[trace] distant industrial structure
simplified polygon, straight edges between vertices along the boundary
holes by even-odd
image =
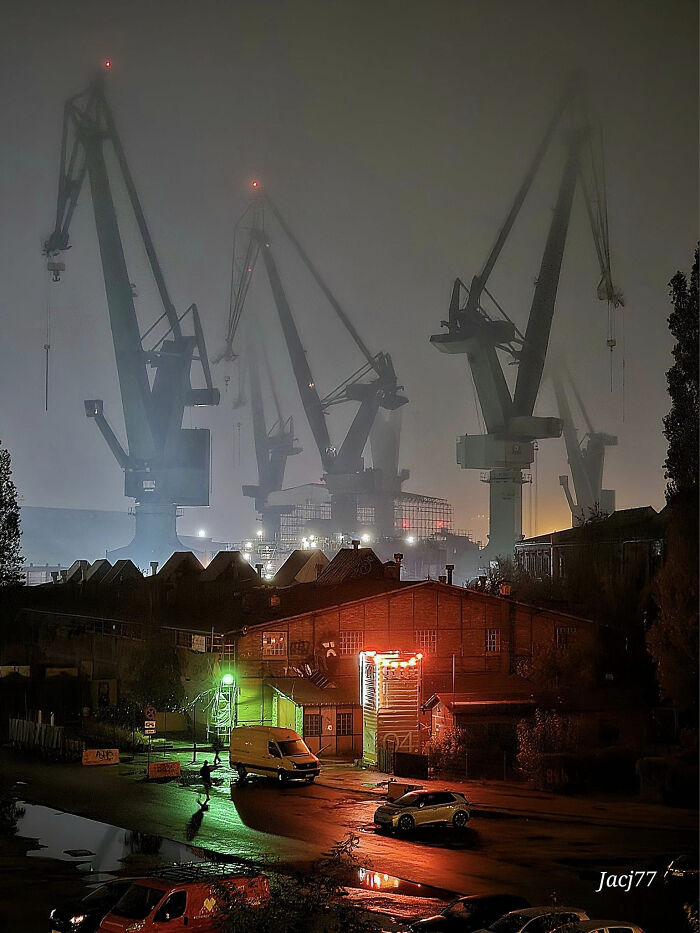
[[[522,484],[528,481],[538,439],[564,435],[576,498],[570,493],[567,476],[560,478],[576,524],[592,511],[612,512],[615,492],[601,488],[605,448],[617,442],[613,436],[595,431],[575,387],[571,385],[589,430],[580,442],[560,372],[552,371],[560,417],[537,417],[534,410],[544,370],[570,216],[576,188],[580,181],[600,266],[598,297],[609,303],[609,349],[615,346],[613,314],[623,301],[612,282],[602,153],[583,111],[581,92],[572,85],[559,103],[484,266],[468,286],[455,279],[445,333],[433,335],[430,341],[443,352],[467,355],[486,431],[457,438],[457,461],[462,468],[479,469],[490,490],[488,547],[454,527],[452,506],[446,499],[403,490],[410,472],[400,467],[401,410],[408,402],[388,352],[371,351],[286,219],[257,181],[252,183],[252,199],[235,227],[228,316],[223,350],[215,362],[238,360],[239,405],[249,404],[258,481],[242,485],[243,494],[253,499],[260,524],[249,542],[239,542],[242,553],[270,579],[293,548],[322,548],[331,555],[353,540],[372,544],[384,560],[405,551],[404,569],[416,578],[437,577],[448,563],[455,582],[466,583],[498,556],[511,556],[522,535]],[[210,435],[207,429],[182,427],[185,408],[219,404],[196,304],[179,313],[173,305],[100,76],[83,92],[66,101],[55,226],[43,247],[55,282],[66,268],[59,256],[70,247],[69,230],[85,180],[89,181],[127,436],[123,445],[106,419],[102,399],[85,400],[85,413],[93,418],[125,476],[125,495],[134,501],[135,534],[130,544],[109,552],[110,559],[128,559],[144,570],[182,549],[175,522],[184,507],[209,505]],[[488,282],[547,150],[566,118],[565,164],[524,334],[489,291]],[[322,296],[350,340],[339,349],[343,357],[359,352],[359,365],[326,393],[320,392],[278,262],[278,251],[286,248],[313,285],[304,298]],[[292,415],[276,387],[264,329],[243,316],[257,266],[264,270],[301,405],[319,457],[322,480],[284,488],[287,459],[300,453]],[[124,189],[161,304],[148,327],[140,327],[113,190]],[[350,425],[341,432],[331,418],[334,406],[354,406]],[[517,377],[511,393],[500,354],[517,366]],[[37,562],[63,569],[47,548]],[[199,386],[192,381],[195,362],[200,371]]]
[[[199,315],[194,303],[180,314],[172,302],[105,92],[102,74],[84,92],[69,99],[65,106],[55,227],[43,246],[53,278],[57,283],[66,265],[56,257],[70,248],[69,229],[85,179],[89,180],[121,395],[127,442],[124,447],[105,418],[102,399],[85,400],[85,414],[94,420],[125,476],[125,495],[134,500],[135,534],[132,542],[119,553],[146,567],[151,560],[162,561],[181,547],[175,528],[178,510],[186,506],[200,506],[209,504],[210,468],[210,437],[207,429],[181,427],[186,407],[218,405],[219,393],[213,386]],[[129,275],[108,168],[107,143],[118,166],[163,309],[151,325],[141,332],[134,301],[136,289]],[[205,387],[192,386],[192,366],[195,361],[200,367]],[[182,329],[187,317],[193,333],[187,336]]]
[[[253,182],[253,198],[235,227],[229,313],[224,350],[215,362],[238,358],[234,349],[253,276],[261,256],[303,409],[316,445],[323,474],[323,482],[283,488],[287,458],[302,452],[294,436],[294,418],[283,411],[260,331],[249,326],[239,363],[246,371],[259,482],[242,486],[244,494],[253,498],[262,526],[261,557],[269,557],[270,547],[284,554],[296,546],[319,546],[331,552],[355,538],[369,542],[388,555],[400,544],[417,545],[416,560],[429,540],[432,546],[443,536],[448,534],[464,568],[462,579],[477,572],[479,545],[468,535],[458,535],[453,529],[452,507],[445,499],[402,491],[410,471],[399,468],[400,421],[396,413],[408,402],[398,382],[389,353],[371,352],[299,240],[259,182]],[[364,359],[364,363],[327,394],[321,397],[275,257],[277,243],[288,243]],[[327,420],[333,406],[350,403],[358,407],[343,440],[333,440]],[[264,371],[275,408],[275,419],[268,425],[261,382]],[[429,576],[433,562],[424,560],[417,565]],[[363,454],[369,444],[373,466],[366,467]]]
[[[572,515],[572,526],[580,525],[589,518],[602,515],[611,515],[615,510],[615,490],[602,488],[606,447],[617,445],[617,437],[595,430],[579,392],[568,370],[560,365],[555,365],[552,376],[559,413],[562,423],[568,461],[574,486],[575,498],[571,494],[568,475],[559,475],[559,481],[564,491]],[[565,383],[565,376],[588,430],[580,440],[573,418]]]
[[[552,118],[486,262],[468,288],[458,277],[453,286],[447,321],[441,322],[448,332],[431,336],[431,342],[444,353],[466,354],[487,433],[457,437],[457,462],[462,468],[483,470],[482,478],[489,486],[489,530],[486,558],[512,557],[515,544],[522,538],[522,486],[526,479],[522,473],[532,465],[537,439],[560,437],[563,425],[559,418],[533,415],[545,364],[562,262],[575,190],[580,179],[600,266],[599,298],[608,302],[609,319],[622,300],[612,283],[602,153],[594,147],[592,130],[582,111],[581,91],[573,84],[565,93]],[[524,335],[488,289],[488,282],[546,152],[565,114],[571,119],[565,135],[566,159]],[[506,354],[517,367],[517,379],[512,394],[498,353]],[[608,345],[612,351],[615,341],[609,328]],[[494,313],[487,312],[483,303],[488,301]]]

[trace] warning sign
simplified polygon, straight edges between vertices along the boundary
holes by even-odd
[[[157,711],[153,705],[147,705],[144,710],[144,719],[150,721],[156,719]]]
[[[180,776],[181,770],[179,761],[159,761],[148,764],[148,779],[161,778],[176,778]]]
[[[82,754],[82,764],[87,766],[102,765],[112,765],[119,764],[119,749],[85,749]]]

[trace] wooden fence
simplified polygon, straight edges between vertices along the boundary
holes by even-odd
[[[67,738],[64,733],[64,727],[41,723],[30,720],[10,718],[9,723],[9,738],[13,747],[40,753],[43,757],[66,761],[81,760],[85,744],[82,740]]]

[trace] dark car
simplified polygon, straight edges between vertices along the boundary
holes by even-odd
[[[101,885],[91,891],[82,898],[59,906],[51,911],[48,927],[50,933],[95,933],[98,929],[101,922],[131,885],[133,879],[117,879]]]
[[[689,896],[693,900],[697,899],[699,871],[698,854],[695,852],[682,855],[674,859],[667,867],[664,874],[664,883],[672,891],[683,897]]]
[[[529,901],[521,897],[504,894],[476,895],[462,897],[452,902],[437,915],[414,922],[408,929],[413,933],[471,933],[484,927],[511,911],[530,907]]]

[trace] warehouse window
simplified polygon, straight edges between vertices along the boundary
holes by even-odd
[[[498,629],[488,628],[485,632],[485,652],[500,652],[500,630]]]
[[[416,648],[425,654],[437,654],[437,630],[431,629],[429,630],[415,630],[415,642]]]
[[[321,736],[321,715],[316,713],[305,713],[304,718],[304,736],[306,737]]]
[[[338,736],[348,736],[353,734],[353,715],[352,711],[346,711],[344,712],[337,712],[336,719],[336,730]]]
[[[287,652],[287,636],[285,632],[275,631],[264,631],[262,637],[262,651],[263,657],[285,656]]]
[[[290,642],[290,657],[305,657],[310,654],[310,642],[305,640],[299,640]]]
[[[572,627],[556,627],[555,633],[556,645],[558,649],[568,649],[570,636],[573,631]]]
[[[339,646],[341,655],[352,655],[357,654],[361,651],[363,646],[364,634],[362,630],[348,630],[340,632]]]

